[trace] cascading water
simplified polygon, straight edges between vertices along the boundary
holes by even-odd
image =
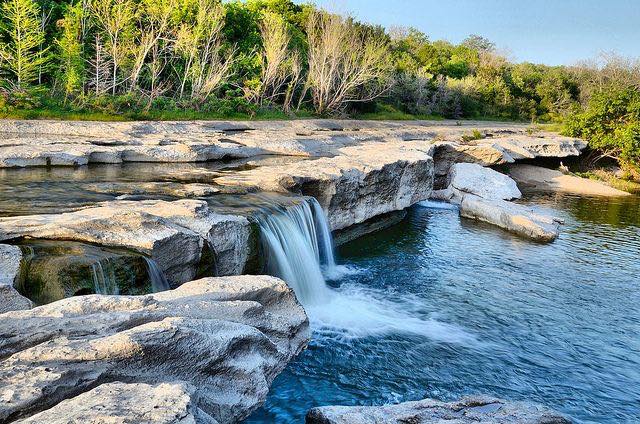
[[[314,198],[306,198],[301,202],[289,207],[285,207],[273,205],[264,206],[261,213],[257,217],[261,232],[261,240],[265,257],[265,266],[268,273],[283,279],[293,288],[300,302],[304,305],[310,305],[322,303],[328,301],[329,291],[322,273],[321,264],[328,268],[335,265],[331,237],[328,224],[321,208]]]
[[[163,291],[169,290],[170,288],[169,284],[164,274],[159,268],[156,262],[152,259],[145,257],[146,265],[147,263],[148,274],[151,281],[152,287],[152,291],[155,293]]]
[[[96,294],[113,295],[119,294],[119,288],[116,279],[114,269],[108,258],[101,261],[100,259],[91,265],[92,269],[92,276],[94,288]],[[103,261],[105,262],[103,267]]]
[[[288,207],[267,203],[256,217],[261,231],[261,239],[267,273],[282,278],[295,292],[298,299],[305,308],[316,333],[331,337],[356,338],[387,333],[412,333],[447,342],[475,342],[474,337],[453,325],[440,322],[432,317],[425,319],[418,302],[408,296],[395,297],[383,292],[352,285],[345,281],[337,290],[326,285],[324,275],[336,279],[359,271],[336,265],[333,251],[331,234],[327,220],[322,209],[314,198],[305,198],[300,202]]]

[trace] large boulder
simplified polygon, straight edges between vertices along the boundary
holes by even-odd
[[[392,405],[378,406],[328,406],[311,409],[306,416],[306,424],[397,424],[401,423],[422,424],[450,423],[461,424],[474,424],[478,423],[497,424],[570,424],[569,420],[561,414],[539,405],[523,402],[512,402],[490,397],[474,396],[451,402],[445,402],[429,399]]]
[[[460,213],[462,217],[474,219],[495,225],[517,235],[536,241],[545,243],[555,240],[559,234],[559,226],[563,221],[558,218],[540,213],[533,208],[520,204],[499,200],[488,200],[472,194],[465,194],[460,204]]]
[[[459,163],[452,166],[448,177],[449,185],[444,189],[432,192],[432,198],[447,201],[459,206],[460,215],[464,217],[479,220],[497,226],[520,236],[539,242],[551,242],[557,238],[562,220],[558,218],[544,214],[527,206],[507,201],[521,197],[521,193],[517,187],[516,182],[508,176],[491,169],[470,163]]]
[[[112,296],[92,295],[69,298],[27,311],[14,311],[0,315],[0,421],[30,418],[31,422],[50,422],[76,416],[80,422],[96,422],[113,412],[113,418],[126,417],[129,422],[191,422],[196,416],[203,423],[232,423],[244,419],[265,400],[270,384],[287,363],[305,347],[309,337],[308,319],[291,289],[281,280],[266,276],[240,276],[203,279],[187,283],[177,289],[146,296]]]
[[[516,182],[508,176],[491,169],[472,163],[458,163],[453,165],[450,171],[450,188],[465,193],[473,194],[488,200],[509,200],[521,198],[521,193],[517,186]]]

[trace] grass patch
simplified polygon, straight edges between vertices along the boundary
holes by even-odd
[[[393,111],[380,111],[364,113],[358,114],[353,116],[353,119],[362,120],[368,120],[381,121],[390,120],[401,121],[424,120],[435,120],[440,121],[445,119],[441,116],[431,115],[417,115],[411,114],[396,110]]]
[[[138,120],[147,121],[179,121],[202,120],[288,120],[312,117],[310,113],[303,111],[294,115],[275,110],[261,110],[253,114],[241,113],[223,114],[211,112],[202,112],[190,110],[161,110],[137,111],[118,113],[112,113],[97,111],[80,111],[50,108],[38,108],[34,109],[15,109],[8,111],[0,111],[0,119],[18,119],[33,120],[44,119],[78,121],[134,121]]]
[[[564,130],[564,124],[560,122],[555,122],[551,123],[539,123],[530,125],[527,129],[527,133],[532,134],[538,132],[547,132],[562,133]]]

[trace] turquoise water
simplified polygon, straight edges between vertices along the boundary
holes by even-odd
[[[341,302],[309,311],[314,333],[310,347],[275,380],[267,403],[246,422],[301,423],[308,408],[328,404],[364,405],[406,401],[430,397],[449,401],[467,394],[489,394],[508,399],[536,401],[567,414],[577,422],[640,422],[640,205],[638,198],[609,200],[555,196],[537,196],[528,200],[552,209],[567,221],[557,242],[545,245],[525,241],[484,224],[459,218],[456,210],[429,203],[413,207],[404,223],[355,241],[339,249],[339,262],[348,266],[342,277],[330,283],[343,295]]]

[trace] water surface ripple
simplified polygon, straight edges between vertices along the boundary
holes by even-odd
[[[597,199],[539,195],[528,200],[548,207],[567,220],[559,240],[547,246],[523,240],[486,225],[458,218],[456,210],[419,206],[412,208],[407,219],[399,225],[341,247],[340,262],[358,270],[332,283],[340,292],[366,291],[368,298],[387,299],[405,315],[471,336],[467,338],[432,337],[429,333],[393,331],[356,333],[354,337],[317,327],[310,347],[276,379],[265,407],[255,413],[247,422],[300,423],[310,407],[330,404],[365,405],[414,400],[429,397],[450,401],[466,394],[488,394],[509,399],[539,402],[565,413],[578,422],[640,422],[640,222],[640,203],[637,199]]]

